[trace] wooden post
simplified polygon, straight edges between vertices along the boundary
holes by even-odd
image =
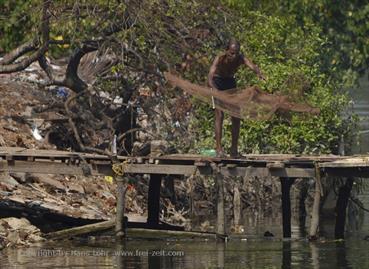
[[[220,172],[218,167],[215,175],[216,179],[217,197],[217,228],[216,232],[218,237],[221,238],[225,238],[225,214],[224,193],[224,187],[223,176]]]
[[[344,238],[345,228],[346,212],[348,201],[352,188],[354,180],[353,178],[347,178],[344,186],[340,187],[336,204],[336,215],[335,234],[335,238],[338,239],[342,239]]]
[[[125,206],[125,200],[126,186],[124,177],[120,176],[116,176],[117,186],[117,201],[116,212],[117,210],[116,217],[116,223],[115,228],[116,236],[118,237],[122,237],[126,234],[125,233],[124,216]]]
[[[314,200],[312,212],[312,217],[310,227],[309,236],[309,240],[316,240],[318,237],[319,222],[320,214],[320,202],[323,192],[321,184],[321,175],[320,168],[316,166],[315,171],[316,169],[315,175],[316,173],[315,187]]]
[[[306,179],[305,178],[302,186],[300,190],[299,197],[299,202],[298,200],[299,206],[299,225],[301,236],[301,237],[305,237],[306,235],[306,228],[305,228],[307,212],[306,211],[305,202],[308,195],[308,184]]]
[[[291,208],[290,193],[290,189],[295,180],[296,179],[292,179],[283,177],[284,178],[280,178],[281,183],[282,195],[282,209],[283,229],[283,237],[286,238],[290,238],[291,236]]]
[[[149,187],[148,200],[148,213],[147,224],[151,227],[155,227],[159,225],[160,203],[160,197],[161,183],[163,175],[159,174],[151,174],[150,177]]]
[[[239,190],[239,185],[237,181],[234,186],[233,205],[234,224],[234,227],[237,232],[239,230],[241,211],[241,198]]]

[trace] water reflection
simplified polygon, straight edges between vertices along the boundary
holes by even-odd
[[[133,241],[109,246],[83,246],[69,245],[40,248],[30,250],[8,249],[1,252],[0,261],[0,268],[33,268],[36,263],[38,268],[147,268],[152,269],[161,268],[165,269],[174,268],[186,269],[191,268],[207,269],[222,268],[280,268],[284,269],[295,268],[368,268],[369,260],[367,253],[369,242],[355,238],[351,240],[343,241],[320,241],[311,243],[303,239],[283,241],[279,239],[263,240],[231,241],[227,243],[221,242],[161,242],[143,241],[137,242]],[[164,251],[175,250],[183,251],[184,256],[152,255]],[[40,249],[52,249],[57,252],[46,257],[40,256]],[[99,253],[101,255],[81,255],[89,251]],[[116,253],[136,253],[137,255],[127,256]]]
[[[225,255],[226,243],[224,242],[218,242],[216,243],[217,255],[217,267],[218,269],[222,269],[225,268]]]
[[[348,269],[353,268],[349,263],[346,257],[347,255],[346,243],[343,241],[341,242],[337,242],[335,243],[336,247],[336,255],[337,267],[335,268],[346,268]]]
[[[292,257],[291,248],[291,241],[286,241],[282,242],[282,244],[283,248],[282,249],[282,264],[281,268],[284,269],[290,269],[291,267],[291,255]]]
[[[321,233],[325,232],[329,236],[316,242],[307,242],[305,229],[310,225],[303,218],[299,218],[295,213],[292,222],[292,240],[282,240],[281,216],[274,216],[266,219],[251,217],[244,218],[242,224],[245,228],[244,238],[234,237],[227,242],[203,241],[163,241],[128,240],[117,243],[113,241],[101,242],[62,242],[52,245],[45,245],[37,248],[19,249],[6,249],[0,252],[0,268],[35,268],[34,263],[39,268],[116,268],[120,269],[133,268],[151,269],[162,268],[176,268],[181,269],[196,268],[200,269],[229,268],[280,268],[284,269],[295,268],[369,268],[369,256],[367,252],[369,242],[362,239],[369,234],[369,225],[368,216],[364,215],[360,225],[354,225],[356,229],[352,229],[347,235],[345,241],[335,241],[329,234],[333,235],[334,223],[326,223],[321,226]],[[358,196],[364,202],[364,206],[369,208],[369,194]],[[263,236],[266,231],[271,231],[275,236],[267,238]],[[309,217],[305,219],[309,222]]]

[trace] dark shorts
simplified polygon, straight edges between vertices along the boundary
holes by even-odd
[[[236,82],[235,78],[227,78],[215,76],[213,77],[213,81],[218,90],[222,91],[230,89],[236,88]]]

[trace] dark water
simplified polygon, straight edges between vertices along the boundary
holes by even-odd
[[[369,268],[368,248],[369,242],[361,240],[348,240],[344,242],[334,242],[330,241],[315,243],[310,243],[303,241],[260,240],[262,241],[252,241],[221,243],[209,242],[195,243],[191,242],[179,243],[127,242],[123,247],[82,247],[74,246],[59,248],[16,250],[6,250],[7,256],[1,257],[1,268],[330,268]],[[155,250],[180,255],[184,256],[153,256]],[[137,256],[118,256],[126,255],[130,251]],[[47,252],[51,256],[46,256]]]
[[[334,241],[333,236],[333,223],[325,223],[323,227],[326,237],[316,242],[308,242],[301,229],[296,218],[292,219],[292,240],[282,240],[280,218],[262,219],[253,219],[247,218],[243,220],[246,232],[243,239],[233,237],[227,242],[203,241],[160,241],[128,240],[120,244],[112,242],[102,243],[82,243],[64,242],[52,245],[45,245],[37,247],[20,249],[7,249],[0,252],[0,268],[137,268],[179,268],[183,269],[198,268],[297,268],[369,268],[369,241],[363,240],[364,236],[369,235],[369,216],[364,214],[364,219],[357,229],[348,228],[345,241]],[[274,234],[274,238],[264,238],[263,233],[267,230]],[[363,195],[365,201],[364,206],[369,207],[369,195]],[[245,227],[252,224],[255,226]]]

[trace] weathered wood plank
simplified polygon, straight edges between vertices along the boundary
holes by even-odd
[[[281,177],[304,178],[310,178],[315,177],[315,173],[313,168],[275,168],[271,169],[263,167],[249,167],[223,168],[222,166],[221,170],[223,175],[228,176],[250,176],[266,177],[270,176]]]
[[[17,172],[23,172],[47,174],[60,174],[83,175],[84,173],[82,167],[75,165],[62,162],[36,161],[31,162],[25,161],[16,161],[9,163],[6,161],[0,161],[0,171]],[[314,177],[314,169],[308,168],[276,168],[270,169],[263,167],[222,167],[221,171],[224,176],[254,176],[265,177],[269,176],[284,177],[307,178]],[[191,175],[197,172],[204,175],[209,175],[212,170],[208,167],[197,167],[193,165],[172,165],[150,164],[126,164],[124,168],[125,173],[146,174]],[[110,163],[94,163],[94,165],[90,165],[92,175],[112,175],[112,171]]]
[[[147,174],[154,174],[175,175],[191,175],[197,170],[196,166],[192,165],[172,165],[150,164],[127,164],[124,169],[125,173]]]
[[[342,160],[331,162],[323,163],[319,164],[319,167],[324,168],[340,168],[359,167],[369,167],[369,157],[367,156],[360,156],[352,158],[347,158]]]
[[[85,226],[76,227],[59,231],[50,233],[43,235],[47,238],[54,239],[61,239],[68,238],[94,232],[102,231],[113,228],[115,224],[115,219],[111,220],[105,221],[93,224],[83,225]]]
[[[81,167],[60,162],[50,162],[42,161],[44,162],[36,161],[32,162],[24,161],[15,161],[11,164],[6,161],[0,161],[0,172],[3,172],[7,171],[13,173],[23,172],[45,174],[54,174],[77,175],[84,175],[84,171]],[[92,175],[105,175],[98,172],[99,171],[91,167],[91,171]]]

